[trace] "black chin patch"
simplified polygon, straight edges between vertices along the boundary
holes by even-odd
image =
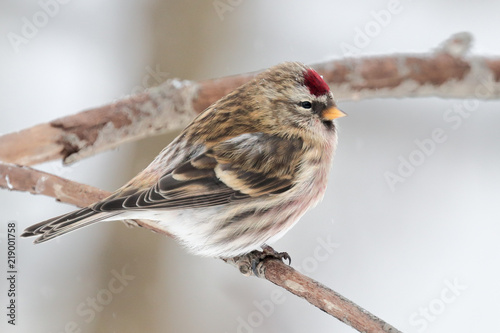
[[[329,120],[323,120],[322,122],[323,124],[326,128],[332,130],[330,129],[334,129],[334,126],[333,121]]]

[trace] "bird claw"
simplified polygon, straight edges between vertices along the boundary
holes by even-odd
[[[274,250],[271,246],[267,245],[263,245],[262,248],[263,249],[262,253],[266,255],[265,257],[270,257],[281,260],[282,261],[288,261],[288,265],[292,264],[291,263],[291,259],[290,255],[286,252],[278,252]]]
[[[263,265],[264,261],[270,259],[276,259],[282,261],[287,260],[289,266],[291,263],[291,259],[290,255],[286,252],[278,252],[274,250],[271,246],[267,245],[262,245],[262,251],[252,251],[258,256],[254,256],[251,262],[252,271],[255,276],[264,276],[265,271],[265,267]]]
[[[265,267],[263,264],[266,260],[273,259],[277,259],[281,261],[287,260],[289,265],[291,262],[291,258],[287,252],[278,252],[271,248],[270,246],[264,245],[261,251],[256,250],[239,257],[225,259],[225,261],[231,263],[237,267],[243,275],[247,276],[254,275],[258,277],[263,277],[265,272]]]

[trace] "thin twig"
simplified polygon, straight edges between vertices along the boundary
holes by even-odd
[[[265,279],[304,299],[315,306],[361,332],[386,333],[395,333],[399,331],[346,298],[316,281],[302,274],[280,261],[275,259],[271,260],[265,259],[256,268],[257,276]],[[109,192],[87,185],[79,183],[28,167],[0,162],[0,188],[5,188],[11,190],[28,192],[52,197],[61,202],[83,207],[109,196]],[[225,260],[225,261],[238,267],[240,271],[246,275],[250,275],[253,271],[248,256],[239,257]],[[171,237],[161,229],[156,229],[149,221],[141,220],[133,220],[139,225]]]
[[[215,101],[235,88],[251,79],[256,73],[241,75],[198,82],[172,79],[139,95],[126,98],[115,103],[85,111],[0,137],[0,160],[17,164],[30,165],[61,158],[67,163],[71,163],[104,150],[113,148],[124,142],[138,139],[185,127],[193,117]],[[357,100],[365,98],[435,96],[439,97],[458,98],[491,99],[500,97],[500,57],[490,57],[466,56],[471,40],[470,35],[462,33],[453,36],[433,52],[416,55],[412,54],[402,54],[374,57],[352,58],[325,62],[313,66],[327,81],[338,100]]]

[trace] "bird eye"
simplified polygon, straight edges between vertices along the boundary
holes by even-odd
[[[301,107],[305,108],[306,109],[310,109],[312,106],[311,102],[307,101],[303,101],[299,103]]]

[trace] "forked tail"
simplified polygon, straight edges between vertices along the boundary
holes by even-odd
[[[27,228],[21,236],[24,237],[39,236],[34,242],[35,244],[44,242],[51,239],[86,226],[106,219],[120,213],[121,212],[99,212],[95,211],[90,208],[84,208],[79,210],[53,218],[44,221],[33,225]]]

